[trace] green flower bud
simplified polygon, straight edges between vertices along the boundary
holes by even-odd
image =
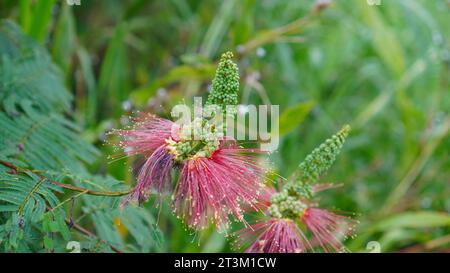
[[[222,54],[215,76],[212,82],[212,88],[211,92],[208,97],[206,105],[211,105],[213,104],[221,106],[224,111],[226,110],[226,106],[229,105],[236,106],[238,102],[239,80],[238,68],[236,64],[232,61],[233,55],[230,51]]]
[[[331,166],[334,162],[341,149],[350,130],[350,126],[346,124],[339,132],[328,139],[311,153],[305,159],[299,166],[300,172],[300,176],[296,179],[303,182],[312,183],[316,182],[322,174],[326,172]]]

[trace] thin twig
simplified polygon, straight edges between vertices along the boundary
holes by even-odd
[[[83,195],[84,194],[86,194],[86,191],[82,191],[84,192],[80,192],[68,198],[60,203],[56,206],[49,210],[49,211],[53,211],[67,203],[71,201],[73,201],[77,198]]]

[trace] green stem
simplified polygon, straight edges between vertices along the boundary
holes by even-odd
[[[87,190],[84,190],[86,191],[80,192],[68,198],[62,202],[58,204],[58,205],[50,209],[49,212],[51,212],[59,208],[60,207],[61,207],[68,202],[73,200],[81,196],[82,195],[87,193]]]

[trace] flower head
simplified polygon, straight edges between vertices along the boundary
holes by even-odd
[[[313,251],[315,246],[319,246],[326,252],[341,252],[346,250],[341,241],[351,235],[356,222],[352,218],[335,214],[326,210],[311,207],[304,201],[300,200],[296,197],[288,195],[287,191],[283,191],[272,195],[271,204],[267,211],[270,219],[243,229],[235,233],[239,245],[243,245],[246,242],[250,241],[254,242],[247,250],[247,252],[300,252]],[[312,236],[312,240],[308,240],[306,234],[308,230]],[[298,225],[300,222],[306,228],[305,233]]]
[[[253,245],[247,250],[251,252],[302,252],[306,250],[304,242],[308,242],[304,234],[296,223],[302,223],[311,234],[314,239],[313,243],[317,243],[326,252],[346,251],[341,241],[351,234],[356,223],[353,219],[330,212],[326,210],[315,208],[315,204],[312,200],[315,194],[326,189],[335,187],[329,184],[314,184],[323,173],[328,170],[342,147],[350,129],[348,125],[343,127],[340,131],[315,149],[299,166],[300,172],[285,184],[280,192],[272,192],[269,203],[266,195],[261,202],[269,205],[265,215],[272,217],[264,224],[258,224],[252,227],[253,230],[264,230]],[[237,232],[238,236],[248,237],[249,228]],[[308,243],[309,248],[313,251],[313,247]]]
[[[126,199],[124,203],[131,201],[136,201],[140,204],[147,200],[151,190],[155,190],[160,193],[164,192],[170,188],[171,176],[171,170],[173,166],[173,162],[172,157],[166,148],[168,139],[178,138],[177,133],[178,126],[174,123],[168,120],[151,115],[146,115],[137,119],[133,127],[127,130],[117,130],[113,132],[119,135],[123,138],[119,144],[125,151],[127,155],[143,155],[147,157],[139,171],[137,179],[137,185]]]
[[[246,212],[247,211],[252,210],[261,211],[266,213],[268,209],[271,205],[271,197],[277,192],[275,188],[272,186],[264,186],[261,190],[259,196],[258,194],[257,202],[253,205],[255,206],[249,206],[245,207]]]
[[[221,140],[218,149],[212,153],[210,157],[192,157],[186,160],[183,165],[179,181],[174,193],[174,211],[184,219],[188,225],[197,228],[205,227],[211,217],[220,229],[228,227],[228,214],[233,215],[235,219],[243,221],[243,210],[240,205],[254,206],[261,187],[260,179],[264,172],[255,159],[250,154],[258,152],[257,150],[239,148],[235,143]]]
[[[285,218],[271,218],[271,219],[251,226],[237,232],[236,234],[238,239],[237,243],[240,245],[244,245],[249,242],[253,242],[246,251],[250,253],[298,253],[305,252],[311,247],[306,237],[293,220]]]
[[[135,119],[132,128],[125,130],[116,130],[112,132],[123,137],[119,145],[125,150],[126,155],[151,155],[157,148],[166,145],[166,140],[172,137],[177,138],[177,124],[169,120],[165,119],[149,114],[145,114]]]
[[[137,184],[127,200],[137,200],[140,204],[148,198],[150,190],[155,190],[158,194],[170,188],[172,180],[172,171],[180,169],[179,177],[172,195],[174,212],[184,219],[187,224],[197,229],[206,226],[212,218],[219,228],[227,228],[229,221],[229,215],[240,221],[244,221],[242,206],[247,207],[254,207],[261,188],[260,178],[264,175],[264,170],[253,155],[260,152],[256,149],[245,149],[238,146],[235,140],[223,138],[223,130],[219,130],[222,126],[202,117],[197,117],[191,122],[178,125],[168,120],[157,118],[152,115],[149,119],[136,123],[134,127],[128,130],[115,131],[125,139],[120,143],[128,155],[142,155],[147,158],[138,173]],[[234,107],[237,103],[239,84],[239,77],[237,65],[231,60],[233,55],[230,51],[222,55],[212,86],[212,90],[206,103],[211,109],[218,105],[229,116],[234,117],[235,112],[227,112],[230,105]]]
[[[306,208],[302,216],[301,220],[311,232],[317,242],[325,252],[341,252],[346,250],[341,241],[344,238],[351,234],[356,222],[349,217],[335,214],[326,210],[315,208]]]
[[[264,175],[264,170],[259,164],[254,154],[260,153],[258,149],[247,149],[239,147],[234,140],[227,140],[219,133],[214,125],[203,119],[199,118],[190,123],[179,125],[167,120],[153,117],[142,122],[137,123],[132,129],[117,131],[124,139],[120,144],[130,155],[141,154],[147,157],[138,174],[136,187],[125,201],[135,200],[141,203],[147,200],[151,190],[161,193],[170,188],[172,180],[172,171],[176,166],[181,169],[180,174],[173,193],[173,204],[174,212],[180,216],[188,225],[197,229],[205,227],[212,218],[218,227],[223,228],[228,226],[230,213],[237,220],[243,221],[243,214],[242,205],[253,207],[261,188],[260,178]]]

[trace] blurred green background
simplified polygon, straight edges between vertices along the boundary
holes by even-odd
[[[128,184],[133,184],[132,158],[112,162],[107,156],[114,153],[111,144],[104,144],[106,131],[128,124],[128,116],[135,111],[148,111],[167,117],[172,106],[197,95],[206,95],[219,55],[228,49],[235,53],[241,76],[241,103],[280,105],[282,116],[282,137],[278,151],[270,155],[274,169],[284,176],[290,176],[307,153],[347,122],[353,130],[339,158],[323,181],[344,184],[339,189],[322,193],[320,200],[323,206],[356,213],[360,222],[356,237],[346,242],[351,251],[367,251],[366,246],[371,241],[379,241],[382,251],[450,251],[450,245],[450,90],[449,86],[450,44],[450,2],[446,0],[381,0],[379,5],[369,5],[372,1],[355,0],[321,1],[232,0],[220,1],[169,0],[163,1],[128,0],[81,0],[80,5],[69,5],[66,1],[46,0],[0,0],[0,16],[16,22],[24,32],[46,47],[54,61],[62,71],[65,85],[74,95],[72,110],[76,123],[82,127],[82,137],[99,148],[103,154],[88,168],[95,173],[108,173]],[[145,251],[210,252],[231,251],[227,240],[211,228],[195,236],[171,215],[170,208],[164,207],[159,215],[152,201],[145,204],[157,220],[163,239],[162,245],[149,247]],[[126,247],[137,243],[119,223],[117,229]],[[82,224],[90,230],[93,224],[86,219]],[[140,251],[130,246],[129,251]]]

